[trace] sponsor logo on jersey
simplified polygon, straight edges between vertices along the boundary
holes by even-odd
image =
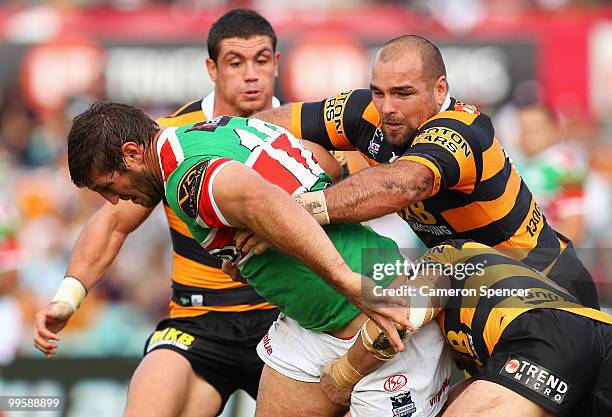
[[[376,129],[374,134],[372,138],[369,143],[368,150],[369,154],[373,157],[376,157],[379,152],[380,151],[384,136],[383,135],[382,131],[380,129]]]
[[[149,340],[149,343],[147,347],[147,353],[159,345],[169,345],[177,347],[183,350],[189,350],[196,338],[192,335],[183,331],[177,329],[173,327],[171,327],[161,330],[155,331]]]
[[[392,408],[393,417],[409,417],[413,415],[416,411],[416,407],[413,400],[412,400],[410,391],[406,391],[390,397]]]
[[[566,300],[552,291],[545,289],[538,289],[534,288],[529,291],[526,295],[522,296],[516,296],[519,300],[532,305],[539,305],[544,303],[553,302],[564,301]]]
[[[455,107],[454,105],[454,110],[460,112],[464,112],[474,114],[476,115],[481,114],[480,113],[476,106],[468,104],[461,102],[456,102]]]
[[[183,175],[178,184],[177,195],[178,203],[180,208],[183,213],[192,218],[196,218],[198,214],[199,199],[200,191],[204,177],[204,172],[208,166],[210,161],[206,160],[198,163],[192,167]]]
[[[386,379],[384,383],[383,388],[388,392],[395,392],[399,390],[404,387],[407,383],[407,376],[400,374],[396,374]]]
[[[328,98],[325,103],[324,110],[324,115],[326,123],[333,122],[337,134],[341,136],[344,135],[344,129],[342,117],[346,103],[352,91],[346,91],[348,92],[343,92],[334,97]]]
[[[558,404],[562,403],[564,398],[568,391],[570,384],[549,370],[516,354],[510,354],[508,359],[499,372],[499,374],[513,380],[547,398]]]
[[[445,226],[425,225],[415,221],[409,220],[407,222],[412,229],[416,232],[420,232],[427,233],[431,234],[435,236],[453,235],[453,232],[449,228]]]
[[[413,142],[413,146],[419,143],[423,143],[427,144],[432,143],[442,147],[454,154],[463,153],[464,157],[468,158],[472,153],[471,149],[468,143],[459,133],[452,129],[444,127],[432,127],[425,130],[417,136]]]
[[[449,377],[445,378],[440,388],[436,393],[430,400],[429,402],[430,406],[434,406],[436,404],[440,402],[450,383]]]
[[[226,126],[232,118],[231,116],[219,116],[212,119],[202,122],[197,123],[190,128],[184,131],[186,133],[196,131],[207,131],[211,132],[215,131],[217,127]]]

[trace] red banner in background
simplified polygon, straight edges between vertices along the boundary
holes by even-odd
[[[97,89],[95,84],[101,81],[104,67],[104,50],[98,44],[84,36],[76,36],[61,36],[31,47],[27,52],[22,62],[21,78],[22,90],[26,99],[31,106],[40,111],[53,111],[64,105],[64,100],[68,97]]]
[[[372,51],[390,38],[406,33],[419,33],[441,45],[446,58],[452,92],[463,99],[484,98],[484,105],[496,105],[512,96],[513,89],[522,82],[536,78],[548,103],[567,112],[588,113],[591,109],[589,74],[592,63],[589,46],[592,28],[603,22],[612,21],[612,7],[552,13],[532,12],[508,15],[485,15],[471,27],[453,33],[434,17],[396,6],[385,6],[353,10],[299,12],[279,10],[262,11],[276,29],[283,54],[281,95],[288,99],[309,99],[336,92],[346,86],[367,86]],[[200,53],[205,57],[204,38],[210,26],[225,10],[200,12],[174,6],[158,6],[131,12],[121,12],[110,9],[87,9],[71,10],[43,9],[0,10],[0,38],[6,41],[0,47],[0,58],[4,48],[22,48],[29,43],[36,43],[59,33],[80,33],[101,42],[115,58],[120,44],[125,54],[130,48],[145,47],[138,52],[150,59],[161,48],[187,48],[178,63],[189,62],[185,57]],[[150,94],[156,89],[140,83],[140,91],[115,71],[112,85],[106,84],[110,99],[128,97],[134,100],[156,101]],[[159,104],[182,100],[183,95],[191,94],[190,98],[201,96],[212,85],[194,86],[195,77],[189,73],[190,85],[182,85],[178,78],[176,88],[181,94],[173,93],[174,87],[163,85],[165,93]],[[147,83],[156,83],[170,79],[167,67],[159,74],[149,73]],[[129,72],[129,60],[122,59],[123,69]],[[196,71],[205,71],[198,63]],[[129,95],[117,86],[130,90]],[[531,72],[520,69],[525,65]]]

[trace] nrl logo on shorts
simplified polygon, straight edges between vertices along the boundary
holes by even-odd
[[[553,401],[558,404],[561,404],[569,388],[569,384],[565,381],[547,369],[518,355],[511,354],[508,359],[499,372],[499,374],[515,381],[528,388]]]
[[[210,161],[206,160],[198,163],[192,167],[183,175],[178,184],[177,195],[178,203],[180,208],[183,213],[192,218],[196,218],[198,213],[199,200],[199,196],[202,183],[204,177],[204,173]]]

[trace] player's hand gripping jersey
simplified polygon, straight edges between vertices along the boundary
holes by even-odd
[[[175,128],[166,128],[156,144],[164,180],[166,200],[174,212],[187,226],[191,234],[205,250],[219,258],[237,262],[243,275],[258,293],[305,328],[320,331],[332,331],[345,325],[359,314],[359,310],[300,262],[273,249],[268,250],[261,255],[253,256],[251,252],[245,256],[234,246],[235,229],[229,224],[216,204],[212,191],[215,176],[226,164],[241,163],[249,166],[270,182],[293,194],[322,189],[330,184],[330,180],[306,149],[287,131],[259,120],[224,116],[209,121]],[[361,265],[361,248],[390,248],[394,251],[383,251],[392,263],[401,257],[393,240],[382,237],[359,225],[333,225],[326,228],[326,232],[351,269],[367,274],[372,273],[372,265]],[[385,285],[394,277],[390,276],[380,282]]]
[[[295,136],[316,142],[328,149],[347,150],[358,150],[371,165],[394,162],[399,159],[413,161],[429,167],[434,175],[432,196],[403,209],[400,215],[428,247],[433,247],[450,238],[471,239],[495,248],[543,272],[574,293],[586,293],[581,302],[594,306],[598,305],[592,281],[589,276],[588,289],[574,289],[575,281],[587,272],[574,255],[572,248],[566,249],[569,242],[561,237],[550,227],[529,190],[496,138],[490,118],[472,106],[458,102],[451,97],[441,112],[420,126],[413,141],[403,150],[386,143],[379,128],[381,119],[373,103],[370,90],[360,89],[346,92],[319,102],[293,104],[292,110],[291,131]]]

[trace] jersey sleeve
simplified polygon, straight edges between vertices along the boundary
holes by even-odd
[[[166,184],[166,198],[171,208],[187,225],[194,236],[201,244],[205,243],[208,229],[219,228],[230,225],[221,212],[215,201],[213,193],[213,185],[216,175],[228,164],[239,162],[228,158],[217,158],[215,159],[203,159],[190,163],[185,162],[186,168],[179,167],[171,174]]]
[[[370,90],[364,89],[358,89],[344,92],[317,102],[309,102],[295,103],[292,108],[292,132],[296,137],[306,139],[317,143],[329,150],[351,151],[368,144],[380,121],[379,115],[372,102]]]
[[[452,189],[470,194],[477,185],[479,175],[477,167],[482,162],[482,150],[477,131],[472,124],[468,125],[454,117],[441,116],[433,119],[423,126],[411,145],[399,159],[417,162],[430,168],[434,175],[434,181],[432,196],[441,191]]]

